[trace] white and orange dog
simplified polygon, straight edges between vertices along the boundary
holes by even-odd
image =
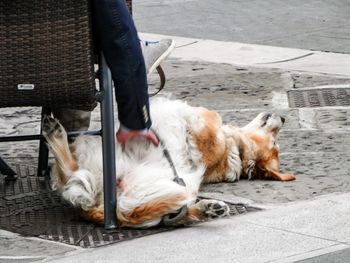
[[[162,146],[155,147],[143,138],[131,139],[123,148],[116,144],[117,178],[117,206],[116,217],[122,226],[146,228],[159,224],[165,216],[178,211],[186,207],[185,213],[176,224],[229,215],[229,208],[224,202],[216,200],[196,200],[201,182],[232,182],[244,177],[249,178],[264,178],[285,181],[296,179],[292,174],[282,174],[279,170],[279,149],[276,143],[276,137],[284,122],[283,118],[273,114],[261,113],[243,129],[232,125],[224,125],[218,113],[199,107],[192,107],[181,101],[158,98],[151,102],[151,115],[154,129],[169,152],[179,177],[184,181],[185,185],[180,184],[174,180],[174,172],[163,152]],[[48,144],[56,159],[56,163],[52,172],[52,186],[59,191],[63,198],[81,210],[84,217],[94,222],[102,224],[104,219],[103,199],[102,148],[99,136],[80,135],[69,147],[65,129],[55,120],[49,117],[44,120],[43,128]]]

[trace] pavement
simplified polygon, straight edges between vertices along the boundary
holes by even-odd
[[[300,0],[289,1],[271,0],[251,0],[247,1],[243,0],[214,0],[133,0],[134,12],[134,17],[139,31],[161,34],[213,40],[265,45],[339,53],[350,53],[350,29],[349,24],[350,2],[346,0],[310,0],[306,1]]]
[[[136,23],[142,23],[141,31],[159,34],[142,34],[140,38],[157,39],[165,37],[164,32],[177,40],[177,48],[163,65],[168,79],[163,95],[186,100],[189,104],[204,106],[218,111],[226,122],[233,121],[242,126],[262,111],[275,111],[285,116],[287,120],[278,139],[281,150],[281,169],[296,174],[296,181],[286,183],[260,180],[204,185],[201,190],[201,195],[230,202],[239,202],[259,207],[263,210],[149,236],[99,248],[85,249],[35,238],[22,237],[16,234],[0,230],[0,262],[188,262],[349,262],[350,248],[350,175],[350,106],[302,108],[290,108],[288,101],[287,91],[321,88],[341,89],[350,88],[350,58],[346,36],[348,22],[344,17],[349,7],[348,1],[299,1],[288,4],[277,1],[221,1],[163,0],[136,1],[134,5]],[[24,134],[39,130],[39,108],[12,108],[0,110],[0,134]],[[0,144],[0,151],[5,158],[30,163],[37,154],[37,142]],[[157,11],[163,21],[168,16],[167,24],[147,24],[151,14]],[[93,112],[91,127],[99,127],[99,109]],[[228,32],[227,24],[248,19],[233,27],[235,34]],[[158,80],[154,74],[150,79],[150,89],[156,87]],[[320,40],[328,31],[336,37],[328,38],[328,43]],[[323,28],[322,19],[331,24]],[[188,23],[188,28],[181,27],[182,23]],[[272,7],[271,14],[266,11],[267,7]]]

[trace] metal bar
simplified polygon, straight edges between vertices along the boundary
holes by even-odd
[[[38,163],[37,176],[49,176],[48,167],[48,163],[49,151],[47,146],[45,142],[45,140],[43,136],[40,137],[39,150]],[[51,110],[50,108],[42,107],[41,118],[41,125],[42,123],[42,121],[45,115],[51,115]],[[42,126],[40,128],[40,135],[42,135]]]
[[[99,96],[101,107],[102,144],[103,150],[103,175],[104,197],[104,221],[106,229],[113,229],[117,227],[116,216],[116,175],[115,152],[115,138],[114,121],[113,98],[112,82],[111,73],[107,65],[103,54],[101,53],[99,64],[100,80],[100,96]]]
[[[44,138],[43,135],[38,134],[36,135],[22,135],[16,136],[0,137],[0,142],[24,141],[33,140],[39,140],[43,138]],[[99,130],[92,130],[90,131],[77,131],[69,132],[67,133],[68,137],[76,137],[80,135],[101,135],[103,131]]]
[[[0,170],[1,174],[6,175],[7,175],[6,179],[15,179],[16,177],[15,178],[16,172],[3,160],[0,156]]]

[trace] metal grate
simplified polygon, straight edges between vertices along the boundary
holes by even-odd
[[[292,90],[287,92],[289,101],[289,106],[294,108],[311,107],[339,106],[350,106],[350,87],[348,88],[327,88],[319,89],[297,90]]]
[[[174,229],[175,228],[157,227],[149,229],[118,229],[111,231],[107,231],[103,227],[97,226],[80,218],[78,211],[70,206],[62,200],[55,192],[50,189],[49,180],[46,178],[33,176],[36,174],[34,167],[28,165],[10,164],[17,168],[18,176],[17,180],[8,182],[0,177],[0,229],[11,231],[27,236],[33,236],[45,239],[83,247],[96,247],[128,240]],[[231,210],[230,215],[242,214],[259,209],[247,207],[241,204],[229,204]]]

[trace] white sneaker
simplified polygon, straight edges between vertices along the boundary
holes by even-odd
[[[151,74],[160,64],[164,59],[166,59],[175,47],[175,41],[172,39],[163,39],[159,41],[141,41],[141,45],[145,63],[147,75]]]

